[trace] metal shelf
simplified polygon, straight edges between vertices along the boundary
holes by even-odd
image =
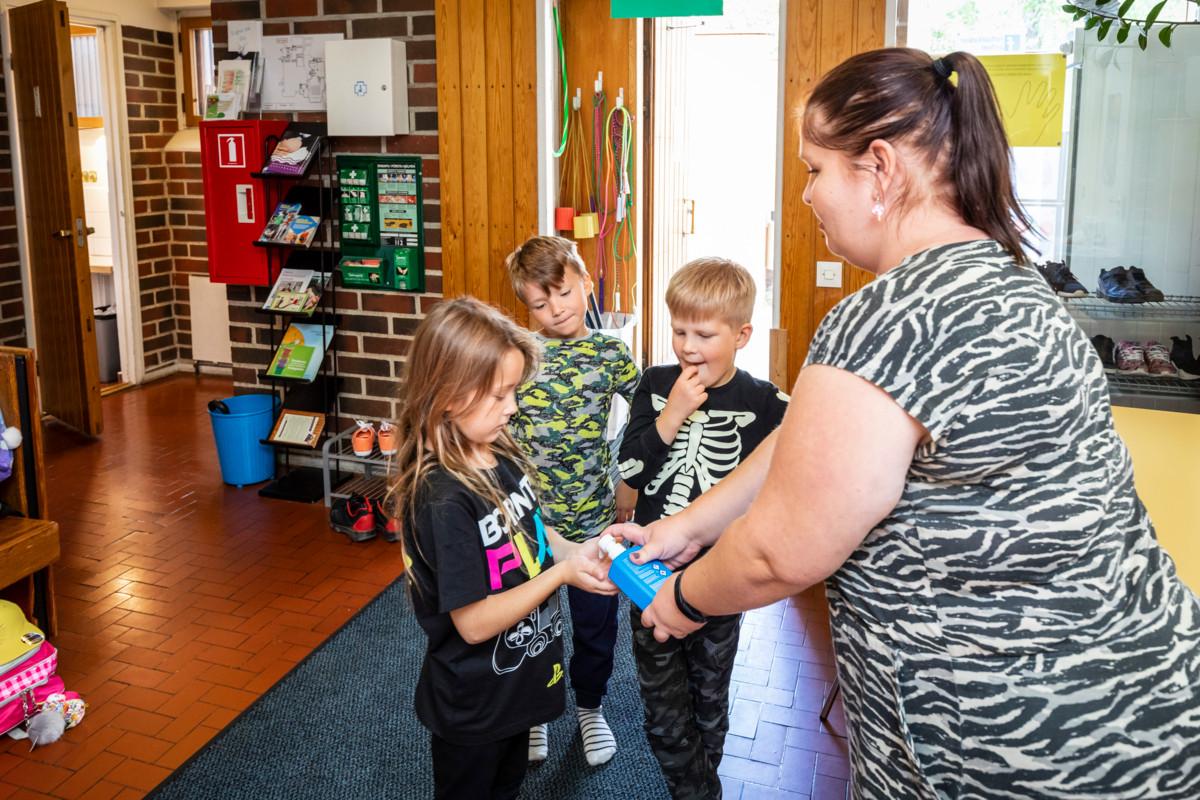
[[[379,453],[377,442],[370,456],[360,457],[353,453],[351,437],[357,426],[352,426],[329,438],[322,447],[322,469],[325,506],[330,507],[334,498],[344,498],[356,493],[375,499],[381,499],[387,491],[392,458]],[[357,465],[363,469],[361,474],[356,473],[336,486],[334,477],[345,474],[339,468],[341,464]]]
[[[1070,311],[1099,319],[1168,320],[1189,320],[1200,321],[1200,297],[1183,295],[1169,295],[1161,302],[1127,303],[1115,303],[1098,296],[1092,296],[1080,298],[1060,298]]]
[[[1115,372],[1107,374],[1110,390],[1113,394],[1144,396],[1185,398],[1200,400],[1200,381],[1186,381],[1176,377],[1153,376],[1148,374]]]

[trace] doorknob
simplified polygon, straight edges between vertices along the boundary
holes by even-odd
[[[71,232],[67,229],[60,229],[52,234],[53,238],[60,239],[67,239],[71,237]]]
[[[90,236],[91,235],[95,233],[95,228],[93,227],[87,227],[85,230],[86,234]]]

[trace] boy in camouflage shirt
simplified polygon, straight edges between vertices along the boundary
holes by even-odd
[[[631,519],[637,495],[622,482],[614,490],[610,455],[606,434],[613,397],[618,394],[631,402],[640,377],[638,369],[622,340],[588,329],[585,319],[591,280],[573,242],[559,237],[532,237],[509,256],[506,265],[515,291],[541,329],[542,359],[538,374],[518,392],[518,411],[509,425],[539,471],[542,510],[548,523],[568,540],[581,541],[596,535],[614,521]],[[617,627],[618,597],[591,594],[568,586],[568,602],[572,620],[574,653],[569,666],[570,683],[575,693],[580,730],[588,763],[594,767],[609,761],[617,746],[600,707],[612,669]],[[548,752],[545,724],[530,730],[529,758],[533,761],[546,759]]]

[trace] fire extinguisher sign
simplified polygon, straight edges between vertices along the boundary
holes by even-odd
[[[218,163],[220,168],[242,168],[246,167],[245,152],[245,138],[243,134],[219,134],[217,138],[218,148]]]

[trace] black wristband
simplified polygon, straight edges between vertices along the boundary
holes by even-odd
[[[677,609],[689,620],[696,623],[707,623],[707,617],[701,612],[689,604],[684,597],[682,591],[682,573],[680,573],[675,582],[674,589],[674,599]]]

